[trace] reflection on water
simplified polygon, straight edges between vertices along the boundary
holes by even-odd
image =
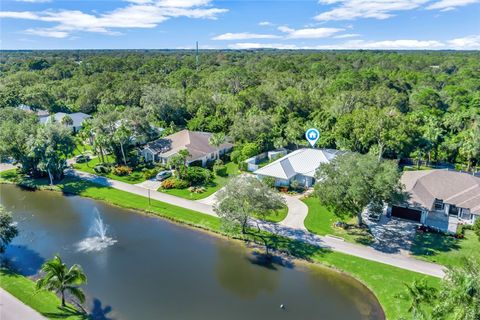
[[[0,202],[14,214],[14,218],[18,223],[20,234],[8,248],[4,257],[14,267],[26,275],[34,275],[43,262],[58,253],[67,264],[79,263],[89,278],[85,289],[87,300],[86,307],[94,315],[92,319],[145,319],[220,320],[269,319],[282,320],[293,319],[352,320],[384,318],[375,299],[363,286],[349,278],[322,268],[308,268],[296,266],[285,267],[277,263],[265,265],[258,256],[253,255],[242,245],[174,224],[164,220],[135,213],[92,200],[73,196],[67,197],[51,192],[25,192],[13,186],[0,185]],[[111,226],[106,235],[118,241],[113,245],[99,251],[79,252],[75,246],[86,237],[96,218],[94,210],[97,206],[105,225]],[[281,309],[283,303],[287,308]]]
[[[258,268],[258,265],[252,263],[254,257],[250,257],[245,249],[232,250],[230,243],[226,242],[218,246],[218,252],[216,268],[216,273],[219,281],[222,287],[242,298],[254,298],[263,292],[269,293],[275,290],[280,280],[279,274],[282,270],[278,270],[273,272],[269,269]],[[244,256],[250,263],[246,263],[242,268],[238,268],[239,264],[238,257]]]

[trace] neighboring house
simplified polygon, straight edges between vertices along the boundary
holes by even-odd
[[[392,206],[391,211],[392,216],[398,217],[415,221],[442,231],[452,233],[456,232],[458,224],[472,224],[480,215],[480,178],[464,173],[445,170],[425,170],[423,171],[407,171],[403,173],[401,180],[410,197],[406,203],[402,206]]]
[[[82,127],[82,125],[83,121],[91,117],[90,115],[83,113],[80,112],[74,113],[69,114],[61,112],[59,112],[49,117],[41,118],[40,119],[40,123],[44,124],[50,122],[53,117],[57,123],[62,123],[62,119],[66,116],[69,116],[72,120],[73,124],[66,126],[70,128],[71,128],[74,133],[78,132]]]
[[[315,182],[315,173],[319,166],[324,163],[329,163],[337,155],[341,153],[341,151],[328,149],[314,149],[307,148],[297,150],[253,172],[261,179],[267,176],[275,178],[275,186],[289,186],[293,180],[297,180],[300,186],[311,187]]]
[[[159,139],[149,143],[142,149],[141,153],[147,162],[159,162],[163,164],[166,164],[169,158],[177,154],[182,150],[187,150],[190,155],[187,159],[187,163],[189,164],[193,162],[201,162],[202,166],[206,166],[207,161],[218,160],[220,156],[232,149],[233,145],[226,142],[217,147],[210,144],[209,140],[212,135],[211,133],[183,130],[173,134]]]
[[[29,112],[34,113],[40,118],[38,119],[46,118],[50,115],[48,111],[39,109],[34,110],[32,107],[24,104],[20,104],[17,108],[26,112]]]
[[[286,155],[288,152],[285,148],[279,148],[281,149],[277,149],[266,152],[264,152],[258,155],[252,157],[245,160],[244,161],[247,165],[247,171],[253,172],[254,171],[260,168],[260,163],[266,160],[270,161],[275,160],[281,157]]]

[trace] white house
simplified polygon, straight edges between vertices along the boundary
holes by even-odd
[[[211,161],[221,158],[219,157],[232,149],[233,145],[226,142],[217,147],[210,144],[209,140],[213,133],[191,131],[187,130],[183,130],[160,139],[156,140],[145,145],[141,152],[146,162],[159,162],[163,164],[166,164],[169,158],[183,150],[187,150],[190,155],[187,159],[188,164],[195,162],[201,162],[202,166],[206,165],[207,161]]]
[[[392,206],[391,211],[392,216],[415,221],[442,231],[451,233],[455,233],[459,224],[473,224],[475,220],[480,218],[480,178],[464,173],[454,171],[442,170],[424,170],[420,171],[407,171],[402,174],[401,182],[405,185],[405,189],[409,196],[408,201],[402,205]]]
[[[315,172],[322,163],[329,163],[337,155],[343,152],[329,149],[317,149],[305,148],[294,151],[267,165],[255,171],[254,174],[261,179],[267,176],[275,178],[275,186],[289,186],[293,180],[298,181],[300,186],[311,187],[315,182]]]
[[[59,112],[49,117],[40,118],[40,123],[44,124],[52,121],[52,117],[57,123],[62,123],[62,119],[66,116],[68,116],[72,119],[72,123],[71,125],[67,125],[67,127],[71,128],[74,133],[79,131],[82,127],[82,125],[83,121],[91,117],[90,115],[83,113],[80,112],[74,113],[69,114],[61,112]]]

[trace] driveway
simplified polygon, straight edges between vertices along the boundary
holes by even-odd
[[[155,190],[156,192],[161,185],[161,181],[159,181],[154,178],[147,180],[137,184],[135,185],[146,189]]]
[[[382,252],[391,253],[399,253],[404,255],[408,255],[415,236],[416,230],[418,223],[411,221],[395,218],[389,218],[382,214],[380,221],[377,222],[364,219],[376,241],[372,245],[372,247]]]

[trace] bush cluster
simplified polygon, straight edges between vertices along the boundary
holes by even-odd
[[[98,174],[107,174],[111,172],[111,168],[106,165],[102,164],[99,164],[95,166],[93,170]]]
[[[192,185],[198,185],[205,184],[211,181],[213,177],[211,171],[207,169],[200,167],[188,167],[188,168],[184,177],[185,180]]]
[[[187,181],[173,177],[172,177],[165,180],[161,183],[161,188],[166,189],[184,189],[188,187],[189,187],[189,183]]]
[[[132,169],[130,167],[121,165],[113,168],[113,174],[117,175],[118,176],[124,176],[129,175],[132,173]]]

